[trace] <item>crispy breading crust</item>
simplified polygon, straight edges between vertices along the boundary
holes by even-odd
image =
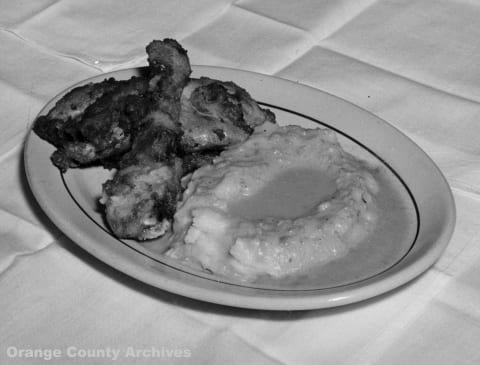
[[[61,99],[48,114],[37,119],[34,126],[35,132],[58,148],[52,156],[52,162],[64,172],[71,167],[84,166],[109,160],[124,153],[131,148],[131,130],[136,118],[140,118],[145,109],[141,99],[134,97],[139,97],[146,93],[148,88],[148,81],[140,77],[133,77],[129,80],[119,81],[109,79],[97,84],[89,84],[73,90],[66,95],[67,101]],[[88,95],[94,95],[91,101],[87,102]],[[96,92],[95,85],[99,85],[100,91]],[[80,109],[75,105],[82,105]]]
[[[111,228],[116,235],[123,238],[150,239],[163,235],[169,228],[181,191],[182,162],[176,156],[179,136],[181,132],[178,120],[180,113],[180,99],[183,89],[188,82],[191,71],[186,51],[175,41],[168,39],[163,41],[154,41],[147,46],[148,59],[150,67],[149,96],[151,104],[148,112],[141,122],[142,128],[138,129],[130,151],[122,159],[120,163],[122,167],[112,180],[107,181],[103,187],[103,202],[106,208],[106,218]]]

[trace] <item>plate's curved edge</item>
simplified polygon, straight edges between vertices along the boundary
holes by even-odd
[[[368,111],[345,100],[307,85],[303,85],[287,80],[252,72],[207,66],[194,66],[193,68],[199,72],[212,70],[240,75],[250,75],[247,77],[258,77],[270,79],[275,79],[293,86],[303,88],[309,92],[316,92],[326,94],[358,109],[385,123],[390,129],[395,130],[400,137],[407,140],[414,146],[416,151],[422,154],[436,170],[442,181],[447,195],[446,205],[450,208],[448,212],[447,224],[441,233],[434,246],[435,250],[428,251],[414,262],[408,264],[410,269],[407,274],[403,272],[390,272],[388,277],[383,277],[380,281],[369,283],[365,286],[349,288],[347,295],[339,295],[342,291],[333,290],[329,293],[324,292],[321,296],[291,297],[263,297],[255,298],[235,293],[228,292],[219,297],[212,297],[210,292],[195,291],[185,294],[193,288],[189,285],[177,287],[178,282],[165,282],[160,288],[177,294],[209,302],[225,305],[254,309],[285,310],[298,310],[333,307],[352,303],[371,298],[384,293],[405,284],[425,271],[438,259],[448,244],[454,230],[456,219],[455,203],[452,192],[444,175],[431,158],[413,141],[392,125]],[[33,123],[26,136],[24,146],[24,161],[27,180],[37,200],[40,193],[35,185],[30,159],[31,137],[33,133]],[[126,74],[136,72],[137,68],[120,70],[93,77],[75,84],[58,94],[42,109],[41,114],[56,99],[78,85],[122,72]],[[157,282],[152,282],[151,277],[142,277],[138,273],[126,272],[106,258],[96,256],[110,265],[155,287],[159,287]],[[49,208],[47,203],[39,201],[40,205],[53,222],[58,225],[55,217],[56,213]],[[73,239],[78,244],[92,254],[97,255],[87,246]],[[67,230],[71,229],[60,224],[59,227]],[[71,237],[72,232],[66,232]],[[371,290],[364,290],[367,286]]]

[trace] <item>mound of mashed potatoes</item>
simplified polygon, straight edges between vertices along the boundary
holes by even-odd
[[[244,143],[234,146],[220,155],[212,165],[204,166],[193,173],[174,217],[171,245],[166,255],[193,267],[199,267],[208,272],[242,281],[254,281],[263,276],[281,278],[302,273],[344,256],[367,237],[375,227],[378,216],[376,198],[379,189],[374,170],[365,163],[344,151],[338,141],[334,132],[326,129],[306,129],[296,126],[270,126],[258,130]]]

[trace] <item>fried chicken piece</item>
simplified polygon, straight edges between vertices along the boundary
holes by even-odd
[[[151,163],[162,162],[169,163],[171,159],[181,154],[179,147],[180,134],[176,131],[160,126],[153,127],[152,125],[148,129],[148,133],[144,132],[141,133],[135,137],[132,148],[129,152],[123,155],[119,165],[119,169],[134,165],[143,165]]]
[[[160,162],[156,163],[133,165],[118,171],[112,180],[107,181],[103,186],[103,194],[100,202],[105,205],[106,219],[111,229],[118,238],[134,238],[140,240],[152,239],[161,236],[170,229],[171,219],[175,213],[176,205],[181,193],[180,179],[182,174],[181,159],[176,159],[173,163],[168,165]]]
[[[149,81],[149,97],[151,102],[148,113],[139,124],[131,150],[123,156],[120,166],[125,166],[117,172],[113,179],[106,182],[103,187],[103,196],[101,202],[105,207],[107,221],[114,234],[121,238],[133,238],[141,240],[156,238],[164,234],[168,230],[181,193],[182,161],[176,157],[179,137],[181,132],[178,120],[180,113],[180,98],[184,87],[188,82],[191,71],[186,51],[174,40],[167,39],[163,41],[154,41],[147,46],[148,60],[151,71],[151,77]]]
[[[182,97],[181,112],[179,121],[184,132],[181,140],[182,146],[187,152],[225,148],[230,145],[245,141],[252,132],[254,128],[268,121],[275,122],[275,116],[269,110],[260,108],[258,104],[252,99],[248,92],[232,82],[224,82],[203,77],[199,79],[192,79],[184,90]]]
[[[187,51],[176,41],[172,39],[165,39],[162,41],[153,41],[146,47],[151,76],[149,84],[149,89],[152,94],[155,101],[154,110],[151,116],[155,125],[162,125],[168,128],[178,130],[180,126],[178,122],[180,111],[180,99],[184,88],[188,82],[191,71],[190,63],[187,55]],[[166,117],[157,114],[167,114],[167,119]]]
[[[149,108],[144,118],[134,125],[134,138],[131,150],[123,156],[120,166],[127,166],[134,164],[165,161],[170,156],[178,154],[179,138],[182,132],[178,121],[180,113],[180,100],[184,87],[188,82],[191,70],[186,51],[175,40],[169,39],[161,41],[153,41],[146,47],[150,69],[150,77],[148,89]]]
[[[148,80],[140,77],[133,77],[129,80],[121,81],[107,81],[110,87],[108,91],[102,86],[103,83],[88,85],[90,90],[95,90],[95,85],[105,91],[100,97],[98,92],[81,114],[73,116],[66,113],[62,114],[65,119],[52,119],[51,114],[56,115],[60,113],[50,113],[44,118],[40,117],[35,124],[34,129],[40,137],[45,138],[58,147],[51,157],[53,163],[63,171],[71,167],[83,166],[111,160],[129,150],[132,142],[131,135],[132,124],[146,115],[147,105],[140,96],[148,91]],[[62,104],[71,106],[75,99],[75,95],[79,96],[83,102],[82,106],[87,105],[87,96],[82,90],[68,97],[69,101]]]
[[[117,81],[112,78],[110,78],[98,83],[90,83],[73,89],[63,96],[47,114],[39,117],[36,121],[33,129],[41,138],[46,140],[57,147],[61,147],[63,143],[63,129],[67,121],[77,121],[81,119],[85,110],[92,104],[106,93],[110,92],[117,87]]]

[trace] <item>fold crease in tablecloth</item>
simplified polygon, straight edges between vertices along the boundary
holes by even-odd
[[[55,4],[58,0],[42,0],[30,1],[22,2],[22,6],[19,6],[13,2],[6,0],[0,1],[0,3],[2,10],[0,14],[0,29],[7,29],[19,24],[26,20],[31,18],[45,10],[49,7]]]
[[[353,2],[348,0],[326,1],[320,7],[317,0],[311,0],[303,1],[302,4],[285,1],[279,6],[278,0],[241,0],[234,3],[235,6],[248,10],[262,16],[288,25],[293,26],[310,33],[317,41],[325,38],[333,34],[374,4],[378,0],[361,0]],[[302,9],[301,5],[307,7],[308,11]]]
[[[0,276],[20,257],[33,254],[45,248],[54,241],[53,237],[41,227],[36,226],[25,220],[4,210],[0,210],[0,221],[7,229],[3,229],[0,235],[0,242],[3,242],[0,246]]]

